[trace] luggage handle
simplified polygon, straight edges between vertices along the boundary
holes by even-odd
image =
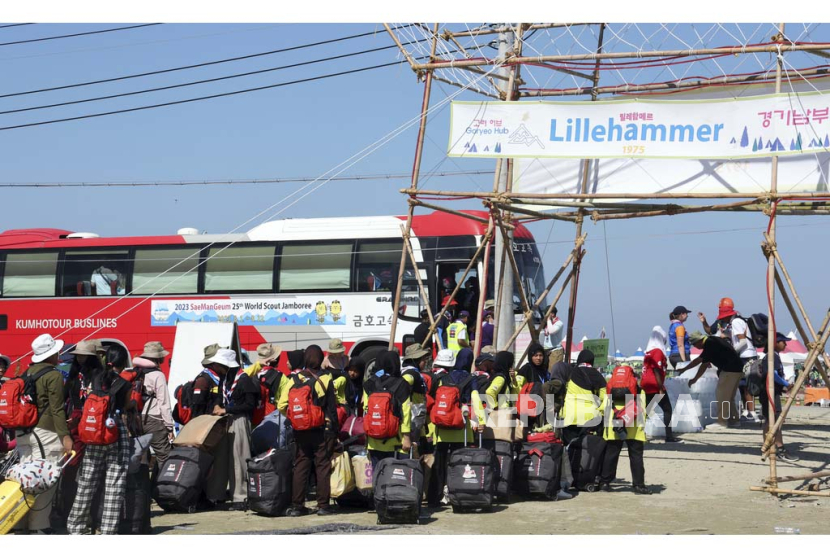
[[[57,463],[58,467],[62,470],[74,459],[77,453],[74,449],[68,454],[64,454],[61,458]]]

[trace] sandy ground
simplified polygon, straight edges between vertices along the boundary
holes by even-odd
[[[612,493],[581,493],[572,500],[555,502],[512,500],[510,504],[498,506],[492,514],[456,515],[448,507],[437,510],[423,508],[422,525],[376,527],[376,515],[367,511],[344,509],[336,515],[327,517],[269,518],[249,513],[219,511],[190,514],[165,514],[154,505],[152,523],[155,534],[203,534],[230,533],[273,534],[322,532],[350,527],[351,532],[426,534],[599,534],[773,534],[775,526],[800,528],[801,534],[826,534],[830,498],[807,496],[777,498],[765,493],[749,491],[749,486],[760,485],[769,475],[769,464],[760,460],[760,426],[744,422],[742,429],[683,435],[684,444],[667,445],[658,439],[647,444],[645,455],[646,481],[656,493],[650,496],[636,496],[629,491],[631,476],[625,451],[620,461],[619,478]],[[827,469],[830,461],[830,409],[794,407],[785,429],[784,443],[802,459],[794,464],[778,462],[779,476],[802,474]],[[783,488],[797,488],[803,483],[786,483]]]

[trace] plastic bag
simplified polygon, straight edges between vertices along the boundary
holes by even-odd
[[[349,456],[347,452],[342,452],[335,455],[332,461],[332,468],[330,481],[332,498],[337,498],[355,489],[355,479],[354,474]]]

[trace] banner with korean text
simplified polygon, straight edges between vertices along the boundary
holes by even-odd
[[[634,99],[588,102],[453,102],[448,152],[450,156],[470,158],[551,158],[594,159],[610,158],[731,159],[801,155],[827,152],[830,147],[830,96],[817,92],[790,93],[725,99],[668,100]]]

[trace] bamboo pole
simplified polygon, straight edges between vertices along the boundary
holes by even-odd
[[[767,487],[762,487],[752,486],[749,490],[756,491],[767,492],[773,494],[783,494],[807,496],[830,497],[830,492],[826,491],[820,492],[822,491],[796,490]]]
[[[797,52],[802,51],[806,52],[830,49],[830,43],[818,43],[816,44],[774,44],[754,46],[729,47],[698,49],[641,51],[633,52],[615,52],[561,55],[519,56],[510,61],[514,64],[577,61],[594,61],[620,59],[636,59],[662,57],[676,57],[680,58],[715,55],[735,55],[757,53]],[[470,66],[488,66],[493,64],[493,60],[456,60],[413,65],[414,70],[432,70]]]
[[[524,289],[524,285],[521,280],[519,271],[508,233],[500,216],[496,215],[498,225],[505,243],[509,261],[515,276],[519,283],[519,287],[518,289],[523,309],[526,311],[530,311],[530,305],[527,299]]]
[[[411,199],[409,203],[415,206],[420,206],[434,210],[450,214],[485,224],[487,224],[488,220],[475,215],[470,214],[446,208],[441,206],[428,203],[415,199]]]
[[[424,340],[421,344],[421,347],[424,347],[429,338],[432,336],[438,323],[454,300],[461,286],[464,282],[471,269],[475,264],[485,245],[489,241],[493,233],[493,228],[488,228],[486,233],[484,239],[475,252],[467,266],[461,278],[458,282],[432,324]]]
[[[629,84],[601,87],[597,89],[599,95],[644,92],[652,92],[666,90],[674,91],[690,88],[695,89],[710,86],[716,86],[731,85],[736,86],[744,84],[748,85],[766,83],[771,77],[772,72],[770,71],[748,76],[701,78],[687,79],[661,83],[637,84]],[[521,91],[519,96],[527,98],[573,96],[579,96],[587,94],[592,89],[584,87],[574,87],[563,89],[538,89]],[[826,69],[805,69],[801,70],[784,72],[788,79],[800,81],[807,77],[824,76],[828,73]]]
[[[819,341],[814,344],[809,353],[805,365],[805,369],[810,369],[815,364],[819,353],[823,351],[830,335],[830,310],[829,308],[822,325]],[[774,439],[775,435],[781,427],[791,406],[793,405],[796,396],[790,396],[780,414],[776,419],[774,423],[769,429],[762,448],[762,452],[765,456],[770,449],[770,445],[774,445]],[[808,377],[810,372],[802,372],[798,377],[792,389],[795,393],[799,391]],[[769,415],[774,415],[774,412]]]
[[[524,319],[514,331],[508,345],[512,345],[524,327],[532,317],[533,310],[537,309],[540,306],[541,302],[547,295],[576,256],[578,251],[587,236],[583,235],[577,246],[569,255],[554,277],[550,280],[546,288],[538,297],[531,307],[527,308]],[[564,285],[556,299],[557,303],[564,288]],[[555,301],[551,306],[551,308],[555,305]],[[550,315],[550,307],[547,314]]]
[[[638,212],[634,213],[606,214],[599,212],[595,212],[591,217],[595,221],[634,218],[638,218],[654,216],[672,216],[678,214],[688,214],[692,213],[724,211],[733,210],[739,208],[745,208],[746,206],[756,204],[757,200],[753,199],[722,205],[709,205],[698,207],[679,207],[675,205],[665,209]]]
[[[830,471],[822,471],[820,472],[810,473],[808,474],[791,476],[777,477],[775,479],[778,483],[787,482],[791,482],[808,480],[826,477],[830,477]],[[765,482],[770,482],[772,479],[765,479]]]
[[[460,37],[469,37],[476,36],[497,34],[509,31],[513,29],[509,27],[499,27],[497,28],[490,28],[475,30],[456,32],[452,32],[447,30],[443,31],[445,36]],[[548,29],[555,28],[578,26],[594,25],[597,23],[550,23],[548,24],[535,24],[527,26],[526,30]]]
[[[499,267],[499,280],[494,283],[497,284],[497,292],[495,292],[496,296],[494,298],[495,303],[494,308],[494,329],[493,333],[494,337],[494,344],[498,350],[499,346],[498,339],[498,332],[501,315],[501,305],[499,301],[504,293],[504,287],[502,277],[503,277],[506,265],[508,245],[502,245],[502,252]]]
[[[425,81],[418,136],[416,142],[415,156],[413,166],[411,183],[410,188],[417,191],[425,134],[432,84],[432,71],[427,73]],[[394,299],[392,322],[390,328],[389,350],[394,349],[395,338],[400,309],[400,303],[407,252],[406,248],[402,250]],[[410,240],[410,235],[414,210],[414,205],[410,205],[403,236],[403,242],[408,244]],[[431,48],[431,55],[433,58],[437,47],[437,35],[434,35]],[[389,34],[398,42],[388,25],[384,24]],[[415,265],[416,274],[420,271]],[[437,33],[437,22],[435,28]]]
[[[484,306],[487,291],[489,270],[489,265],[492,247],[490,239],[488,240],[485,249],[481,275],[479,277],[480,289],[477,307],[474,353],[474,358],[478,357],[481,351],[481,333],[483,324]],[[494,226],[493,218],[491,213],[488,224],[488,228]]]
[[[811,347],[818,339],[816,332],[809,317],[798,296],[793,283],[785,266],[784,265],[776,246],[770,243],[770,238],[764,234],[767,240],[766,244],[771,251],[785,277],[803,318],[809,330],[809,334],[806,333],[787,293],[777,268],[775,274],[779,289],[786,304],[790,312],[795,325],[806,345]],[[830,380],[824,368],[819,364],[817,368],[825,383],[830,387]],[[830,358],[823,350],[821,355],[824,362],[828,369],[830,369]]]
[[[568,309],[568,317],[567,321],[565,353],[568,361],[570,361],[570,355],[573,343],[573,331],[577,299],[579,278],[581,269],[582,254],[578,248],[578,254],[573,263],[573,270],[574,278],[571,284]],[[583,173],[580,191],[584,196],[588,191],[589,176],[591,160],[586,158],[583,162]],[[575,243],[582,235],[582,230],[584,219],[585,209],[579,207],[575,223]],[[599,84],[600,74],[599,75],[600,62],[597,58],[594,70],[592,86],[591,100],[596,101],[598,97],[596,90]],[[601,54],[604,44],[604,37],[605,23],[600,25],[596,54]]]
[[[554,299],[544,317],[543,323],[545,323],[550,316],[553,307],[558,303],[566,288],[574,277],[574,273],[572,269],[566,278],[563,282]],[[520,366],[527,355],[530,346],[528,345],[525,349],[516,366]]]
[[[419,289],[423,299],[425,300],[426,309],[431,323],[435,322],[429,301],[429,294],[422,281],[419,268],[410,242],[406,241],[404,244],[408,253],[414,272]],[[403,230],[403,223],[402,228]]]
[[[558,214],[546,213],[539,212],[521,208],[512,205],[495,202],[492,204],[504,210],[508,210],[540,219],[551,219],[570,222],[574,222],[574,218],[562,216]]]
[[[418,64],[405,48],[396,35],[387,23],[383,23],[384,27],[410,65],[413,70],[419,73],[423,72],[427,68],[415,68]],[[434,33],[432,51],[430,60],[434,59],[435,52],[437,44],[437,34]]]
[[[529,199],[543,199],[552,201],[573,199],[574,200],[631,199],[640,199],[647,198],[652,200],[661,199],[757,199],[759,195],[773,200],[781,198],[804,199],[814,198],[818,196],[827,197],[827,193],[787,192],[772,194],[768,192],[744,193],[733,193],[729,192],[719,193],[632,193],[594,193],[588,194],[572,193],[502,193],[498,195],[477,191],[469,191],[465,192],[438,190],[423,190],[401,189],[400,193],[410,195],[415,193],[433,196],[475,198],[489,199],[500,197],[522,203]],[[555,206],[555,202],[549,203]]]

